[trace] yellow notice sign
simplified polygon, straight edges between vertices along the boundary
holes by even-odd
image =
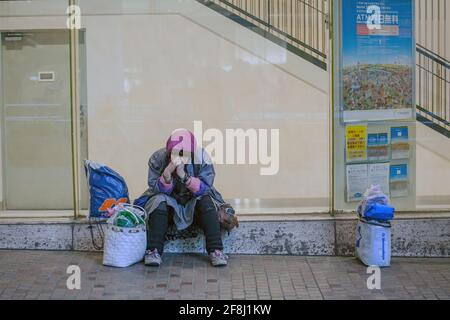
[[[367,161],[367,126],[358,125],[356,126],[346,126],[346,156],[347,162],[363,161]]]

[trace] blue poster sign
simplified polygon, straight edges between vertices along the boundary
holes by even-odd
[[[408,127],[392,127],[391,130],[391,138],[392,142],[401,141],[408,141],[409,139],[409,131]]]
[[[343,117],[345,122],[360,121],[411,119],[414,114],[414,83],[415,53],[413,0],[343,0],[342,5],[342,43],[341,62],[342,68],[341,81]]]
[[[408,178],[408,171],[407,164],[402,164],[400,165],[391,165],[390,170],[390,178],[391,182],[394,181],[403,180],[407,180]]]

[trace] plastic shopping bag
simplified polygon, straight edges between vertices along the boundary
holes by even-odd
[[[370,222],[362,219],[358,221],[356,232],[356,257],[363,263],[368,266],[386,267],[390,266],[391,254],[391,225],[388,223],[383,224],[372,221]]]
[[[143,225],[145,226],[146,214],[145,210],[141,207],[133,205],[127,204],[119,204],[111,208],[113,209],[108,210],[111,216],[108,220],[108,223],[112,224],[119,227],[134,228]]]
[[[395,209],[390,205],[388,196],[384,194],[379,186],[371,186],[365,193],[363,199],[359,205],[357,209],[358,214],[360,218],[371,220],[384,221],[382,222],[393,220],[394,216]]]
[[[105,235],[105,239],[103,257],[103,264],[108,266],[119,267],[127,267],[141,261],[144,257],[147,244],[146,222],[146,213],[144,209],[133,205],[125,204],[118,204],[110,210],[111,216],[108,220]],[[123,226],[125,224],[130,226]]]
[[[372,203],[374,204],[369,204],[366,208],[364,215],[364,218],[371,220],[385,221],[389,221],[393,220],[394,216],[395,209],[392,207],[388,205],[384,205],[376,203]]]
[[[116,172],[107,166],[86,159],[84,163],[90,195],[90,218],[105,218],[109,216],[109,212],[108,211],[116,205],[122,203],[130,203],[129,197],[128,188],[124,179]]]

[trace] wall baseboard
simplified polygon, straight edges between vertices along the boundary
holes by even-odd
[[[312,256],[353,256],[355,249],[355,237],[356,219],[331,219],[288,221],[284,222],[264,221],[254,221],[242,222],[239,228],[232,231],[229,235],[224,233],[223,237],[226,252],[232,254],[287,255]],[[91,236],[91,229],[87,222],[72,222],[63,223],[20,223],[7,222],[0,224],[0,249],[74,250],[79,251],[95,251]],[[450,257],[450,218],[437,218],[433,219],[401,219],[393,221],[392,238],[392,255],[399,257]],[[167,242],[165,246],[165,252],[172,253],[205,253],[204,237],[201,231],[193,230],[199,232],[197,236],[185,239],[175,239]],[[101,244],[101,237],[94,227],[94,240],[97,244]]]

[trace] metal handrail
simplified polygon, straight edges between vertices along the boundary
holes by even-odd
[[[433,125],[434,130],[439,126],[439,132],[446,132],[447,137],[450,130],[450,62],[432,51],[418,44],[416,48],[417,55],[416,60],[416,94],[418,119],[428,125]]]
[[[425,47],[419,44],[416,44],[416,51],[420,52],[420,53],[425,55],[439,63],[445,65],[446,68],[450,68],[450,61]]]

